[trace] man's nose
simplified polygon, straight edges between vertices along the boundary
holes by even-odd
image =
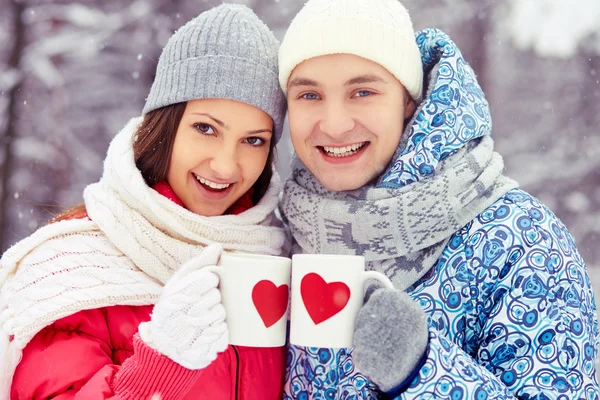
[[[342,136],[347,132],[351,131],[356,126],[352,115],[342,103],[331,103],[326,106],[325,114],[324,114],[319,126],[320,130],[327,135],[333,138],[338,138]]]

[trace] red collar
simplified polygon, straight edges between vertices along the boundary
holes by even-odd
[[[162,195],[175,203],[180,206],[185,208],[182,202],[181,201],[170,186],[165,180],[154,185],[152,188]]]
[[[253,189],[251,188],[231,206],[223,215],[236,215],[241,213],[253,207],[252,197]],[[185,207],[181,201],[170,186],[165,180],[154,185],[152,188],[162,195],[166,197],[178,205],[185,208]]]

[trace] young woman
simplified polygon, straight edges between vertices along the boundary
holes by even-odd
[[[281,398],[286,350],[227,346],[227,327],[218,289],[218,278],[202,267],[216,264],[222,250],[280,255],[286,238],[274,215],[280,188],[279,180],[272,168],[273,149],[282,129],[286,103],[277,81],[277,42],[272,33],[246,6],[222,5],[203,13],[178,30],[165,46],[142,117],[131,120],[113,140],[108,151],[101,180],[87,187],[83,195],[85,204],[62,215],[10,249],[2,257],[0,275],[0,399],[275,399]]]

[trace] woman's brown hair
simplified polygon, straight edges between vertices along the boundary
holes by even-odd
[[[151,187],[160,182],[166,180],[176,133],[185,110],[186,103],[184,102],[163,107],[149,112],[138,129],[133,144],[134,159],[137,167],[140,171],[147,185]],[[252,201],[256,205],[266,192],[272,177],[272,170],[275,148],[275,140],[273,135],[267,160],[263,171],[253,186]],[[85,205],[81,204],[64,211],[52,219],[51,223],[69,219],[82,218],[87,216]]]

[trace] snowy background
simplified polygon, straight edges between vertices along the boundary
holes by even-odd
[[[110,139],[130,117],[139,115],[150,86],[161,49],[175,29],[202,11],[219,3],[215,0],[90,0],[77,3],[57,0],[0,0],[0,245],[2,250],[29,234],[64,207],[80,203],[83,188],[100,177],[103,159]],[[451,35],[475,70],[491,104],[497,150],[504,155],[508,174],[553,209],[571,230],[586,261],[599,296],[600,293],[600,0],[406,0],[416,29],[437,26]],[[304,0],[248,0],[235,2],[247,4],[282,38],[291,19],[303,4]],[[285,176],[291,146],[285,139],[279,146],[279,169]]]

